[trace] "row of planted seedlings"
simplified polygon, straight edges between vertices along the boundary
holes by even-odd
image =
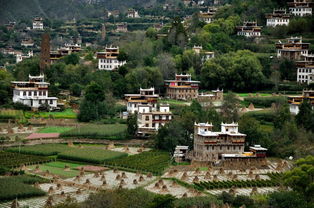
[[[205,182],[195,183],[195,185],[209,190],[212,189],[219,189],[236,187],[237,188],[257,187],[270,187],[277,186],[281,185],[280,180],[275,180],[271,179],[269,180],[250,180],[242,181],[238,180],[224,181],[211,181]]]

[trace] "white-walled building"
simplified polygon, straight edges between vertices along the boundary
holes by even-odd
[[[302,60],[296,62],[297,68],[297,82],[309,84],[314,83],[314,54],[309,54],[305,56],[301,56],[302,58]]]
[[[17,53],[16,56],[16,63],[18,63],[24,60],[25,59],[27,59],[33,57],[33,51],[28,51],[28,53],[27,54],[23,54],[21,51],[21,53]]]
[[[44,29],[43,18],[39,17],[37,17],[33,19],[33,30],[43,30]]]
[[[296,16],[302,16],[300,17],[307,16],[311,16],[312,14],[312,7],[313,3],[312,0],[295,0],[292,2],[288,2],[289,8],[290,13]]]
[[[207,60],[215,57],[215,53],[213,51],[209,51],[203,50],[202,46],[195,46],[194,45],[193,50],[195,53],[200,55],[203,62],[207,61]]]
[[[23,39],[21,43],[21,46],[28,47],[33,47],[34,45],[34,41],[31,39]]]
[[[276,9],[278,10],[274,10],[273,13],[267,14],[266,15],[267,22],[266,25],[272,27],[280,26],[285,25],[289,25],[290,17],[290,13],[289,15],[286,11],[286,9]]]
[[[260,37],[261,35],[261,26],[258,26],[256,21],[251,21],[253,22],[247,21],[245,21],[243,25],[237,27],[237,34],[238,36],[253,37]]]
[[[302,38],[303,37],[291,37],[286,40],[288,41],[284,43],[280,41],[277,43],[276,44],[277,54],[277,58],[286,58],[290,60],[300,60],[302,56],[307,56],[308,54],[310,43],[303,43]]]
[[[290,109],[290,113],[296,115],[298,114],[300,109],[299,108],[303,101],[306,99],[312,104],[312,108],[314,109],[314,90],[303,90],[303,91],[302,95],[293,96],[289,96],[288,99],[288,101]]]
[[[152,105],[146,104],[141,104],[143,105],[138,105],[138,113],[137,118],[138,130],[138,134],[143,136],[152,134],[157,132],[159,128],[163,126],[167,123],[172,120],[172,113],[170,110],[169,104],[161,104],[160,103],[159,108],[155,109]]]
[[[34,76],[29,75],[29,81],[12,81],[13,93],[13,102],[16,103],[22,103],[34,109],[38,109],[41,105],[47,104],[49,105],[51,109],[57,108],[57,100],[59,100],[55,97],[48,97],[48,91],[49,83],[45,82],[44,79],[44,75]]]
[[[119,47],[114,47],[110,46],[105,48],[105,52],[99,52],[97,53],[98,65],[98,69],[100,70],[104,70],[111,71],[116,70],[121,66],[127,63],[125,62],[127,61],[119,61],[118,59],[119,51]]]
[[[127,17],[130,18],[140,18],[138,11],[137,11],[133,9],[129,9],[127,13]]]
[[[199,14],[199,18],[201,22],[202,21],[208,24],[212,22],[213,20],[213,18],[214,16],[217,11],[217,9],[213,7],[209,7],[207,11],[206,12],[202,12],[202,10]]]
[[[158,94],[155,94],[155,89],[153,88],[144,89],[140,88],[140,93],[138,94],[125,94],[125,99],[127,103],[127,111],[132,114],[139,111],[138,108],[139,105],[143,105],[147,104],[151,105],[153,111],[157,109],[157,104],[159,96]]]

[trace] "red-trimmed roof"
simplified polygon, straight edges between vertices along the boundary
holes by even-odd
[[[60,133],[33,133],[27,137],[25,138],[28,139],[36,139],[45,138],[43,139],[50,138],[59,138]]]

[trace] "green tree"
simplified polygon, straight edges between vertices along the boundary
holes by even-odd
[[[11,99],[10,97],[11,93],[11,83],[10,83],[13,79],[12,75],[8,72],[3,70],[0,70],[0,106],[9,103]]]
[[[224,99],[221,108],[221,113],[224,121],[227,122],[234,122],[238,121],[239,117],[238,111],[239,113],[239,108],[240,100],[237,98],[235,93],[230,92],[224,96]]]
[[[307,203],[302,195],[296,192],[292,191],[282,191],[280,192],[274,192],[269,195],[268,204],[273,208],[305,208],[307,207]]]
[[[136,135],[138,127],[137,124],[137,114],[135,113],[136,114],[132,114],[128,116],[127,121],[127,133],[130,138],[132,138]]]
[[[300,110],[298,114],[296,116],[296,121],[298,125],[299,126],[304,128],[307,130],[312,130],[313,132],[314,127],[314,123],[313,115],[314,117],[314,112],[312,108],[312,105],[309,100],[305,99],[304,100],[300,106]]]
[[[64,57],[64,62],[67,64],[77,65],[79,62],[80,58],[78,54],[77,53],[73,53],[69,55]]]
[[[295,166],[292,170],[287,172],[285,175],[285,183],[295,191],[301,194],[305,197],[307,201],[313,203],[314,201],[313,194],[314,196],[314,157],[310,155],[305,158],[300,159],[296,162]]]
[[[290,122],[292,118],[290,112],[288,104],[282,104],[284,105],[280,105],[278,109],[276,109],[274,119],[274,124],[275,128],[280,129],[284,126],[285,123]]]

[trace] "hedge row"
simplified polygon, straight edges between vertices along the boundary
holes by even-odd
[[[273,96],[271,97],[252,97],[244,98],[244,101],[248,104],[253,103],[255,107],[268,108],[272,106],[272,103],[287,103],[287,97],[283,96]]]

